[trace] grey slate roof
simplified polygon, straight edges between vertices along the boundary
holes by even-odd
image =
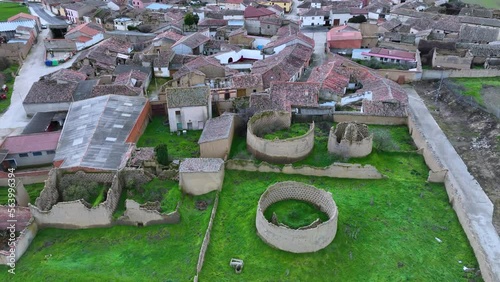
[[[179,169],[179,173],[186,173],[207,172],[217,172],[221,170],[224,164],[223,160],[219,158],[188,158],[181,162]]]
[[[472,43],[481,42],[479,43],[496,41],[499,33],[499,29],[474,26],[463,25],[460,30],[459,35],[459,41],[464,42],[470,42]]]
[[[108,95],[75,102],[70,107],[63,130],[60,137],[56,152],[55,161],[63,161],[60,168],[82,167],[106,170],[116,170],[121,168],[125,163],[131,144],[126,142],[132,129],[136,124],[137,120],[147,103],[147,99],[143,97],[131,97],[116,95]]]
[[[209,86],[200,86],[202,87],[180,88],[166,88],[165,91],[166,93],[167,107],[170,108],[193,107],[198,106],[208,106],[210,93],[210,89]]]
[[[223,114],[221,116],[207,120],[207,121],[198,142],[198,144],[224,139],[228,138],[234,121],[234,114]]]
[[[78,101],[86,99],[92,97],[92,91],[94,87],[98,84],[99,80],[95,79],[96,80],[87,80],[79,82],[74,92],[73,93],[73,99],[74,101]]]

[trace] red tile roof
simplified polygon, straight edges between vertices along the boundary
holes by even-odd
[[[334,27],[327,32],[327,41],[334,41],[353,40],[362,40],[362,37],[361,32],[356,29],[346,25],[344,26]]]
[[[71,34],[75,32],[79,31],[84,34],[88,36],[88,37],[92,37],[100,33],[104,33],[104,29],[98,25],[90,22],[91,23],[87,23],[79,25],[72,29],[67,32],[67,34]]]
[[[30,14],[24,13],[19,13],[15,15],[8,18],[7,21],[8,22],[14,21],[19,18],[25,18],[37,21],[39,21],[39,18]]]
[[[397,59],[408,61],[416,61],[415,53],[398,50],[393,50],[376,47],[372,49],[368,52],[364,52],[361,54],[370,56],[386,58]]]
[[[9,151],[8,153],[12,154],[43,151],[51,150],[55,150],[60,136],[60,131],[56,132],[49,132],[30,134],[26,135],[12,136],[7,137],[3,143],[0,147],[1,149],[5,149]]]
[[[259,18],[261,17],[275,15],[275,13],[265,8],[256,8],[251,6],[247,6],[244,12],[244,18]]]

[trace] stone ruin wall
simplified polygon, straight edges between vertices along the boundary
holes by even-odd
[[[118,204],[123,185],[123,181],[120,179],[119,174],[109,173],[86,173],[82,171],[72,174],[65,174],[58,169],[53,169],[49,174],[49,179],[45,182],[45,187],[34,205],[29,205],[31,212],[35,218],[37,223],[41,227],[78,228],[86,228],[100,226],[107,226],[111,225],[112,219],[112,215]],[[67,202],[58,202],[59,194],[57,186],[58,177],[74,179],[78,178],[87,181],[94,181],[102,183],[111,183],[111,186],[107,193],[106,201],[102,202],[96,207],[91,207],[90,204],[82,200],[71,201]]]
[[[275,184],[268,188],[260,198],[257,209],[256,222],[257,232],[260,238],[268,244],[279,249],[290,252],[297,253],[315,252],[324,248],[332,242],[336,234],[338,217],[338,211],[335,203],[330,193],[302,183],[290,181]],[[292,229],[282,226],[278,226],[268,221],[264,216],[264,212],[271,204],[288,199],[294,199],[306,201],[316,205],[329,216],[329,220],[318,225],[317,227],[308,229]]]
[[[145,226],[157,224],[174,224],[180,222],[180,215],[178,211],[180,201],[177,205],[175,210],[167,214],[166,213],[162,213],[154,209],[149,209],[146,204],[140,204],[133,200],[127,199],[125,204],[126,208],[124,216],[119,219],[119,222],[124,224],[129,223],[132,225],[136,225],[141,224]]]
[[[15,252],[15,256],[16,262],[19,260],[28,248],[35,237],[38,231],[38,226],[35,221],[35,220],[32,216],[26,227],[21,231],[19,236],[16,238],[15,245],[16,247]],[[9,262],[9,258],[10,252],[1,250],[0,253],[0,265],[7,265]],[[15,209],[26,209],[28,208],[22,207],[18,207]],[[16,230],[17,232],[17,227]]]
[[[372,152],[373,134],[369,134],[367,126],[363,124],[347,123],[339,123],[335,129],[332,127],[329,134],[328,145],[328,152],[347,157],[363,157],[368,155]],[[357,124],[357,130],[359,130],[361,135],[368,136],[360,140],[350,140],[349,136],[345,135],[348,126],[353,126]],[[340,142],[338,141],[340,138]]]
[[[274,130],[278,130],[291,127],[291,114],[287,112],[266,111],[253,116],[248,123],[247,132],[247,148],[257,159],[272,163],[280,163],[278,164],[290,163],[301,160],[307,157],[312,150],[314,145],[314,122],[310,127],[309,131],[305,135],[283,140],[268,140],[258,137],[263,132],[272,125]]]

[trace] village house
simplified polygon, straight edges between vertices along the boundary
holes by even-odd
[[[61,7],[62,4],[67,4],[75,2],[79,2],[80,1],[70,0],[41,0],[42,7],[46,10],[51,12],[51,13],[55,15],[59,15],[64,17],[66,16],[64,8]]]
[[[232,88],[236,89],[236,97],[249,97],[252,93],[261,92],[264,90],[264,87],[262,79],[262,75],[254,74],[240,74],[231,76],[231,84]]]
[[[181,54],[185,55],[190,54],[197,55],[202,54],[204,49],[204,45],[210,40],[209,36],[201,32],[197,32],[186,36],[184,36],[171,46],[175,54]]]
[[[79,51],[89,47],[96,44],[104,39],[104,29],[100,25],[93,23],[85,23],[77,26],[69,30],[65,35],[65,39],[75,42],[76,50]]]
[[[300,22],[301,27],[308,26],[320,26],[329,25],[331,24],[329,20],[330,12],[319,8],[311,8],[306,12],[300,15],[301,24]]]
[[[366,52],[362,52],[362,55],[384,62],[406,65],[410,67],[416,67],[416,54],[412,52],[403,51],[399,50],[393,50],[375,47]]]
[[[243,0],[225,0],[225,2],[224,3],[220,3],[221,7],[223,7],[228,10],[245,10],[245,5],[243,4]]]
[[[16,168],[51,165],[54,158],[57,145],[61,132],[57,131],[58,132],[49,132],[11,136],[7,137],[0,146],[0,161],[4,169],[11,168],[17,169]]]
[[[67,111],[73,101],[73,94],[77,86],[76,82],[59,83],[53,80],[40,80],[42,81],[35,82],[26,96],[23,102],[23,106],[27,115],[31,116],[38,112]]]
[[[182,88],[165,88],[164,93],[168,110],[168,116],[170,131],[174,132],[182,130],[202,130],[207,120],[212,117],[212,104],[210,92],[210,88],[207,86],[200,86],[202,87]]]
[[[36,23],[33,19],[28,21],[0,22],[0,57],[4,57],[13,62],[22,63],[29,53],[32,47],[37,41],[37,36]]]
[[[85,2],[78,2],[63,4],[61,6],[65,11],[65,16],[71,23],[76,24],[80,24],[84,23],[83,16],[87,14],[93,10],[97,8],[106,7],[106,3],[101,1],[86,0]]]
[[[266,6],[271,6],[276,5],[280,7],[284,10],[285,13],[289,13],[290,12],[292,8],[293,2],[292,0],[262,0],[257,2],[258,4]]]
[[[135,27],[141,24],[141,21],[138,21],[130,18],[124,17],[120,17],[122,18],[117,18],[113,20],[114,24],[114,29],[117,30],[123,31],[127,31],[129,26]]]
[[[71,170],[104,171],[115,171],[124,167],[133,147],[147,126],[151,113],[151,109],[148,99],[141,97],[131,97],[116,95],[106,95],[76,102],[71,105],[58,143],[54,163],[55,167]]]
[[[225,160],[230,153],[233,137],[235,131],[237,115],[230,113],[225,113],[220,116],[207,120],[206,124],[198,141],[200,148],[200,158],[220,158]]]
[[[474,57],[473,57],[472,53],[468,50],[457,50],[453,51],[445,50],[441,50],[434,48],[432,56],[432,68],[449,69],[471,69],[472,61]]]
[[[345,25],[343,26],[335,27],[331,29],[327,32],[327,39],[328,47],[334,49],[352,49],[361,48],[362,44],[362,36],[360,31],[350,26]]]
[[[200,56],[188,62],[187,62],[177,71],[172,76],[173,80],[169,84],[173,87],[189,87],[203,85],[210,85],[211,88],[224,88],[229,86],[229,82],[228,77],[239,72],[221,65],[219,61],[212,57]]]
[[[38,34],[41,30],[41,23],[39,17],[29,14],[23,13],[19,13],[9,18],[8,17],[7,22],[18,22],[31,21],[35,21],[36,23],[36,34]]]

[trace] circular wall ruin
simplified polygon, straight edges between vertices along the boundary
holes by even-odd
[[[280,140],[267,140],[259,137],[267,133],[287,128],[291,126],[291,113],[282,111],[265,111],[255,115],[249,120],[247,128],[247,150],[258,159],[271,163],[282,164],[290,163],[301,160],[307,157],[312,150],[314,145],[314,123],[312,123],[308,131],[304,135],[296,137]]]
[[[328,152],[347,157],[363,157],[368,155],[372,152],[373,134],[369,133],[367,125],[354,122],[340,122],[334,130],[333,126],[330,131],[328,142]]]
[[[258,203],[256,219],[256,223],[257,233],[262,240],[268,244],[281,250],[296,253],[300,253],[315,252],[328,246],[333,240],[336,234],[337,228],[338,212],[337,207],[332,197],[331,193],[316,188],[316,187],[298,182],[290,181],[276,183],[269,187],[262,195]],[[294,199],[309,202],[317,206],[320,210],[328,215],[329,219],[315,226],[313,225],[297,229],[292,229],[288,227],[271,223],[265,218],[264,213],[267,208],[274,203],[290,199]]]

